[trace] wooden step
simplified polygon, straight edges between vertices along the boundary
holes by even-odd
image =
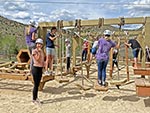
[[[136,90],[136,94],[139,96],[150,96],[150,82],[147,80],[143,78],[138,78],[140,79],[135,79]]]
[[[150,75],[150,68],[138,68],[136,69],[132,69],[134,70],[134,74],[137,75]]]

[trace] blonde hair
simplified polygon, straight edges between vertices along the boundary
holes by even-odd
[[[25,28],[25,33],[26,35],[30,35],[30,31],[31,27],[29,24],[29,26]]]

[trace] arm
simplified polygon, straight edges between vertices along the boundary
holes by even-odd
[[[36,40],[35,33],[34,31],[32,34],[32,39],[33,41]]]
[[[118,42],[116,46],[114,47],[116,48],[118,48],[116,49],[120,48],[120,38],[118,36]]]
[[[40,59],[41,55],[41,50],[36,50],[38,51],[33,51],[33,54],[32,54],[35,60],[38,61]]]
[[[125,42],[125,44],[127,47],[131,47],[131,43],[129,43],[129,44]]]
[[[53,41],[60,36],[58,35],[54,36],[56,37],[50,37],[52,36],[48,37]]]

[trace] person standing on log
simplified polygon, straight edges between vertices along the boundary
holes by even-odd
[[[104,37],[100,38],[98,41],[98,49],[96,55],[98,70],[98,84],[102,86],[106,86],[106,81],[105,83],[106,79],[106,69],[109,59],[109,52],[112,47],[114,47],[119,48],[120,44],[120,38],[118,38],[118,44],[117,44],[110,39],[110,37],[112,33],[110,30],[105,30],[103,34],[104,34]]]
[[[33,64],[33,61],[31,57],[32,51],[34,48],[35,50],[35,47],[36,35],[37,31],[36,22],[34,20],[30,20],[29,24],[25,29],[25,36],[26,44],[30,54],[30,72]]]
[[[133,37],[135,38],[129,40],[127,44],[125,41],[125,45],[128,47],[131,47],[132,49],[132,51],[134,59],[134,68],[137,68],[138,56],[140,49],[141,51],[141,46],[139,42],[137,41],[137,37]]]

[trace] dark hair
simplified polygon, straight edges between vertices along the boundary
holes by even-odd
[[[54,27],[51,28],[51,31],[54,30],[58,29],[54,26]]]
[[[107,34],[105,36],[109,37],[111,36]]]

